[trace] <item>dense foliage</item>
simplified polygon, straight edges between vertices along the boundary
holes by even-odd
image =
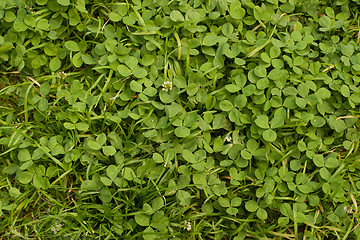
[[[358,201],[360,195],[359,128],[360,84],[360,28],[359,17],[360,1],[356,0],[133,0],[126,1],[106,0],[0,0],[0,239],[211,239],[360,239]]]

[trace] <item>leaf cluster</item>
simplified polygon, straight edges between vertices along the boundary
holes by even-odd
[[[360,65],[358,10],[360,2],[355,0],[320,1],[316,0],[212,0],[166,1],[34,0],[2,0],[0,4],[0,222],[0,232],[4,237],[52,238],[56,235],[65,238],[105,237],[109,239],[247,239],[356,239],[360,237],[358,200],[360,190],[359,161]]]

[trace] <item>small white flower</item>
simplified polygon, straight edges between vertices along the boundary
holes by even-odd
[[[51,231],[54,232],[52,233],[56,235],[58,232],[58,231],[55,227],[51,227]]]
[[[58,224],[56,224],[57,229],[58,228],[60,228],[64,225],[60,223]]]
[[[63,224],[61,223],[58,222],[60,221],[56,221],[55,224],[55,226],[51,227],[51,231],[54,232],[52,233],[56,235],[58,232],[61,227],[62,229]]]
[[[57,74],[59,78],[64,79],[67,77],[65,72],[63,71],[59,72]]]
[[[167,91],[172,90],[172,82],[170,81],[165,81],[162,85],[163,88],[162,89],[163,91]]]
[[[349,214],[353,212],[353,210],[351,206],[346,206],[345,205],[344,210]]]
[[[227,142],[231,142],[232,139],[229,133],[225,138],[225,139]]]
[[[184,225],[184,229],[187,229],[185,230],[190,231],[192,227],[191,228],[191,223],[185,220]]]
[[[171,165],[167,162],[165,162],[164,165],[165,168],[169,168],[170,166]]]

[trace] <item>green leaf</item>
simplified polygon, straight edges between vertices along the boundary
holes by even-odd
[[[160,154],[156,152],[155,154],[154,152],[152,159],[153,157],[153,160],[157,163],[162,163],[163,161],[163,157],[160,155],[162,154]]]
[[[141,84],[134,80],[133,79],[130,83],[130,86],[131,90],[135,91],[136,92],[142,92],[142,84]]]
[[[88,141],[88,145],[91,149],[96,150],[100,150],[101,148],[101,146],[98,142],[91,140]]]
[[[185,206],[189,204],[190,204],[191,200],[191,195],[186,191],[182,190],[178,190],[176,194],[176,197],[179,202],[179,203],[181,206]]]
[[[318,127],[319,128],[325,125],[326,122],[324,118],[320,116],[315,116],[313,117],[315,118],[311,119],[311,123],[314,127]]]
[[[301,140],[302,141],[299,141],[297,145],[300,152],[301,151],[302,152],[307,150],[307,147],[305,142]]]
[[[111,12],[109,15],[109,19],[114,22],[118,22],[122,20],[123,17],[118,13],[116,12]]]
[[[268,122],[269,120],[268,116],[261,114],[260,116],[259,114],[255,120],[255,124],[261,128],[266,129],[270,128],[269,127],[269,123]]]
[[[143,211],[144,213],[149,215],[154,213],[154,211],[152,207],[147,203],[144,203],[143,207]]]
[[[75,41],[70,41],[72,40],[65,42],[65,48],[66,48],[71,51],[80,51],[79,46]]]
[[[241,152],[241,157],[247,160],[250,160],[252,158],[252,154],[246,149],[243,149]]]
[[[31,165],[32,167],[34,163],[31,159],[30,161],[27,161],[23,163],[20,167],[21,170],[25,170],[31,167]]]
[[[71,60],[73,64],[76,68],[80,68],[82,66],[83,62],[82,57],[82,53],[79,52],[77,53],[73,56]]]
[[[252,200],[250,200],[246,202],[245,205],[246,210],[250,212],[256,212],[254,211],[258,210],[259,207],[256,201]]]
[[[207,175],[206,173],[203,173],[199,174],[194,174],[193,177],[193,181],[197,188],[203,189],[206,188],[207,184]]]
[[[136,179],[136,175],[133,169],[129,168],[130,167],[125,167],[123,170],[123,176],[126,180],[130,181],[134,181],[132,180]]]
[[[270,83],[268,79],[269,78],[262,78],[256,82],[256,87],[260,90],[265,90],[267,87],[268,89],[268,87]]]
[[[231,215],[236,215],[238,213],[238,209],[233,207],[230,207],[226,209],[226,212]]]
[[[213,122],[213,127],[214,131],[216,129],[220,129],[224,127],[225,127],[226,123],[227,123],[226,119],[223,115],[219,114],[215,115]]]
[[[164,201],[162,197],[158,197],[152,200],[152,207],[153,211],[157,211],[164,207]]]
[[[82,54],[81,57],[84,63],[88,65],[92,65],[97,63],[96,62],[93,57],[89,54]]]
[[[175,150],[171,148],[170,149],[166,149],[164,153],[164,160],[167,162],[173,160],[175,157]]]
[[[201,210],[205,213],[209,213],[208,214],[213,212],[214,209],[212,204],[209,202],[205,202],[207,203],[202,204]]]
[[[343,119],[338,119],[334,116],[333,115],[329,117],[328,122],[331,128],[334,129],[335,129],[336,132],[340,133],[346,130],[347,128],[345,121],[341,120]]]
[[[270,63],[271,62],[271,58],[269,56],[266,52],[261,53],[261,56],[260,56],[263,61],[267,63]]]
[[[298,188],[302,193],[307,194],[311,192],[311,188],[310,185],[306,184],[302,184],[304,185],[299,185]]]
[[[81,12],[86,14],[87,12],[86,8],[85,7],[85,0],[77,0],[76,2],[76,6],[75,4],[77,10],[79,10]]]
[[[27,184],[31,182],[33,179],[34,174],[33,173],[28,171],[23,171],[25,172],[20,173],[18,177],[18,181],[23,184]]]
[[[294,6],[291,2],[287,2],[283,4],[280,6],[281,11],[285,12],[286,13],[290,13],[294,11],[295,9],[295,4]]]
[[[266,220],[268,218],[268,214],[267,214],[266,210],[262,209],[264,208],[259,208],[256,213],[257,217],[262,220]]]
[[[242,201],[243,200],[239,197],[233,197],[235,198],[231,199],[231,206],[233,207],[237,207],[241,205]]]
[[[179,10],[173,10],[170,14],[170,19],[175,22],[184,22],[185,20],[182,14]]]
[[[50,25],[49,24],[48,20],[46,19],[40,19],[37,23],[37,28],[41,30],[47,31],[48,30]]]
[[[112,180],[106,177],[100,177],[101,182],[106,186],[111,186],[112,182]]]
[[[224,100],[220,102],[219,106],[222,111],[232,111],[230,110],[234,107],[233,106],[231,102],[227,100]]]
[[[318,97],[322,99],[327,99],[331,97],[331,93],[328,89],[321,87],[323,88],[321,88],[314,94]]]
[[[346,85],[342,85],[341,88],[341,93],[344,97],[349,98],[350,96],[350,90],[348,86]]]
[[[57,0],[57,2],[61,5],[66,6],[70,5],[70,0]]]
[[[270,79],[276,81],[274,80],[279,80],[283,75],[283,71],[280,69],[272,69],[269,73],[267,77]]]
[[[230,207],[230,203],[229,199],[221,197],[219,197],[218,200],[219,204],[223,207],[227,208]]]
[[[32,158],[32,160],[37,160],[41,158],[43,156],[44,152],[42,149],[43,148],[36,148],[33,153]]]
[[[155,56],[150,54],[145,54],[142,58],[142,64],[145,66],[149,66],[153,64],[155,60]]]
[[[234,93],[239,91],[241,88],[240,86],[233,84],[227,84],[229,85],[225,85],[226,90],[230,92],[230,93]]]
[[[338,159],[333,157],[330,157],[326,159],[325,164],[326,168],[336,168],[340,165]]]
[[[100,145],[104,145],[106,141],[107,138],[105,133],[103,133],[99,134],[96,138],[96,142],[100,144]]]
[[[280,56],[281,52],[280,48],[277,46],[273,46],[270,48],[270,52],[269,53],[271,58],[276,58]]]
[[[49,65],[51,71],[57,71],[61,66],[61,62],[59,58],[57,57],[53,58],[52,58]]]
[[[234,27],[233,26],[231,23],[226,23],[222,26],[221,30],[224,35],[228,37],[230,37],[233,32]]]
[[[157,93],[157,89],[156,89],[152,87],[148,87],[144,89],[143,93],[148,96],[152,97],[156,95]]]
[[[55,156],[61,154],[65,154],[65,151],[63,146],[59,144],[55,144],[57,145],[51,150],[51,155]]]
[[[262,134],[262,135],[265,141],[270,142],[272,142],[276,140],[277,139],[277,135],[275,131],[270,129],[265,130]]]
[[[217,36],[213,34],[210,34],[206,35],[203,39],[203,45],[206,46],[212,46],[218,43],[218,36]]]
[[[84,180],[81,184],[81,185],[80,189],[84,191],[89,191],[98,190],[99,188],[97,184],[94,180]]]
[[[332,18],[335,18],[335,14],[333,9],[330,7],[326,7],[325,11],[326,15]]]
[[[122,76],[127,77],[131,75],[131,71],[127,66],[120,64],[119,66],[118,64],[117,70]]]
[[[14,198],[17,198],[20,194],[21,196],[21,193],[18,189],[14,187],[10,187],[9,190],[9,195]]]
[[[144,240],[155,240],[157,237],[157,233],[155,233],[155,232],[151,227],[147,227],[142,233]]]
[[[246,106],[247,102],[247,98],[246,96],[241,94],[242,95],[237,95],[234,100],[234,106],[238,108],[240,110]]]
[[[76,123],[75,126],[77,130],[82,131],[87,131],[89,129],[89,125],[88,124],[83,122],[78,122],[80,123]]]
[[[177,137],[184,138],[190,135],[190,129],[186,127],[182,126],[178,127],[177,127],[174,132]]]
[[[16,15],[11,11],[9,10],[5,12],[5,20],[8,22],[12,22],[16,19]]]
[[[307,104],[307,101],[305,99],[297,97],[295,100],[296,105],[301,108],[305,108]]]
[[[314,164],[318,167],[323,167],[324,165],[324,160],[323,155],[319,154],[316,154],[313,158],[313,160]]]
[[[64,126],[65,128],[71,130],[75,129],[76,125],[72,123],[66,122],[65,121]]]
[[[39,102],[39,105],[38,106],[40,111],[44,112],[45,111],[48,109],[48,100],[45,98],[41,98]]]
[[[182,155],[185,160],[191,163],[195,163],[197,162],[193,154],[193,153],[186,149],[185,148],[182,152]]]
[[[107,167],[106,172],[108,177],[112,180],[113,180],[117,177],[120,170],[119,169],[119,168],[114,165],[111,165]]]
[[[133,70],[138,64],[138,59],[132,56],[128,56],[125,60],[125,62],[126,66],[127,66],[131,69]]]
[[[346,44],[348,45],[341,45],[341,51],[345,56],[350,57],[353,55],[354,51],[354,46],[350,44]]]
[[[157,136],[158,135],[158,131],[155,129],[151,129],[153,130],[150,130],[144,133],[144,136],[147,138],[152,138]]]
[[[101,189],[99,193],[99,196],[101,200],[105,203],[109,203],[111,201],[112,197],[112,195],[109,189],[105,187]]]
[[[197,121],[199,116],[198,117],[197,113],[193,112],[189,113],[188,113],[184,119],[183,124],[186,127],[190,127]]]
[[[240,1],[236,0],[235,1],[231,1],[229,12],[230,16],[235,19],[242,19],[245,15],[245,11],[241,6],[241,5]]]
[[[240,58],[235,58],[234,63],[235,61],[235,64],[239,65],[237,66],[242,66],[246,64],[246,61]]]
[[[279,128],[283,126],[284,124],[284,117],[280,115],[275,115],[270,122],[270,125],[271,129]]]
[[[325,180],[328,180],[329,179],[331,175],[329,171],[324,167],[322,167],[319,172],[321,177]]]
[[[39,5],[44,5],[49,1],[47,0],[36,0],[36,3]]]
[[[319,23],[322,28],[320,28],[320,31],[329,31],[331,27],[331,19],[327,16],[323,16],[319,19]]]
[[[111,146],[103,146],[102,149],[105,156],[113,156],[116,152],[116,151],[115,147]]]
[[[29,151],[26,149],[21,149],[20,151],[19,149],[18,155],[18,159],[21,161],[27,161],[31,160],[31,156]]]
[[[254,72],[255,75],[259,77],[264,77],[262,78],[266,77],[267,73],[266,68],[262,65],[255,67]]]
[[[198,91],[199,88],[197,84],[193,83],[192,83],[188,85],[186,89],[187,90],[187,94],[190,96],[194,96]]]
[[[360,102],[360,93],[358,92],[353,92],[355,93],[351,94],[350,99],[352,101],[356,104],[359,104]]]
[[[28,27],[25,25],[23,20],[21,19],[17,19],[14,21],[14,25],[13,26],[15,31],[18,32],[22,32],[26,30],[27,30]]]
[[[133,74],[135,77],[140,79],[146,77],[148,73],[147,70],[139,66],[136,66],[133,70]]]
[[[155,212],[153,216],[152,215],[151,226],[161,231],[162,230],[166,229],[167,226],[168,228],[169,222],[168,216],[167,218],[162,211],[157,211],[159,212]]]

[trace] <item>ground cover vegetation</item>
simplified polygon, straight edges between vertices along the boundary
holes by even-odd
[[[143,0],[0,0],[0,239],[236,239],[360,239],[358,204],[360,187],[359,163],[360,49],[359,0],[354,0]]]

